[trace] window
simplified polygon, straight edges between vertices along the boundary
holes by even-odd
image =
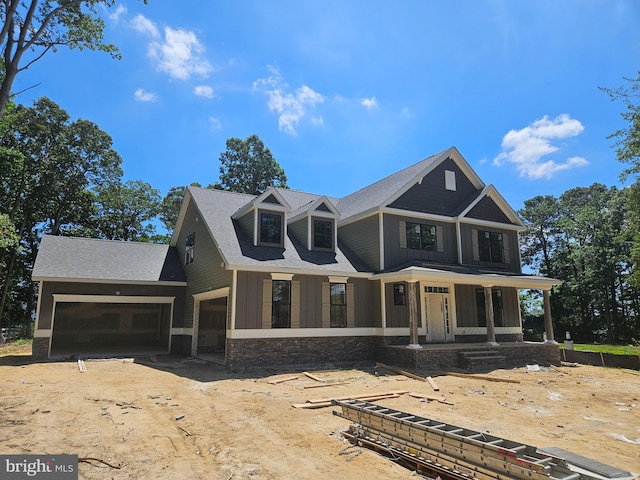
[[[445,170],[445,186],[446,190],[455,191],[456,191],[456,176],[455,171],[453,171]]]
[[[406,223],[406,234],[407,248],[423,250],[436,250],[436,227],[432,225],[428,225],[409,222]]]
[[[313,247],[317,249],[326,249],[330,250],[333,249],[333,230],[331,221],[321,220],[313,220]]]
[[[290,328],[291,324],[291,281],[285,280],[272,280],[272,328]]]
[[[500,263],[504,263],[503,246],[503,237],[501,233],[478,230],[478,246],[479,260],[485,262]]]
[[[260,213],[260,243],[267,244],[282,245],[282,215],[275,213]]]
[[[394,305],[406,305],[406,296],[405,285],[403,284],[395,284],[393,285],[394,297]]]
[[[194,260],[195,246],[195,232],[186,237],[185,242],[185,265],[191,264]]]
[[[346,287],[346,283],[330,283],[330,327],[347,328],[347,310]]]
[[[492,289],[492,298],[494,317],[494,326],[499,327],[504,326],[503,317],[503,312],[502,291],[499,289]],[[478,315],[478,326],[482,327],[486,327],[486,319],[485,298],[484,289],[480,288],[476,290],[476,295]]]

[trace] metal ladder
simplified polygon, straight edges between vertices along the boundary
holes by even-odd
[[[454,477],[483,480],[507,480],[512,479],[543,480],[592,480],[598,478],[571,470],[564,459],[538,451],[536,447],[404,412],[361,400],[333,400],[331,404],[342,407],[341,413],[333,410],[333,414],[356,423],[351,426],[350,432],[355,441],[361,440],[378,445],[384,445],[397,452],[403,453],[419,460],[424,464],[451,472]]]

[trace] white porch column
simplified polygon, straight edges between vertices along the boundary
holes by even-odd
[[[418,313],[417,308],[416,285],[416,280],[408,281],[407,290],[408,288],[409,323],[410,335],[408,348],[418,349],[423,348],[419,345],[418,336]]]
[[[544,315],[545,325],[546,339],[545,343],[553,344],[557,344],[554,338],[553,326],[552,323],[550,303],[550,290],[546,289],[547,290],[543,290],[543,295]]]
[[[492,286],[484,286],[485,307],[485,311],[487,334],[487,343],[493,346],[498,346],[495,336],[495,328],[494,313],[492,297]]]

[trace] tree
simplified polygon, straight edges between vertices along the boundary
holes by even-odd
[[[61,46],[82,50],[87,49],[106,52],[115,58],[120,58],[117,47],[103,41],[104,23],[97,15],[97,6],[102,5],[110,8],[116,0],[3,0],[0,5],[0,18],[2,25],[0,32],[0,42],[5,71],[0,87],[0,117],[9,100],[14,80],[19,73],[27,69],[50,51],[55,51]]]
[[[241,193],[259,195],[265,191],[271,186],[287,188],[285,173],[273,157],[271,152],[255,133],[244,140],[237,138],[229,138],[226,142],[227,151],[220,154],[220,181],[209,187]]]
[[[160,209],[160,219],[164,224],[169,236],[172,235],[179,213],[184,195],[186,191],[187,186],[175,186],[170,189],[162,202]],[[200,183],[194,182],[189,185],[192,186],[201,187]]]
[[[155,239],[155,226],[153,222],[160,212],[161,197],[158,191],[145,182],[137,180],[123,183],[114,183],[100,186],[96,189],[97,193],[98,212],[94,221],[96,233],[102,238],[125,241],[151,241]]]

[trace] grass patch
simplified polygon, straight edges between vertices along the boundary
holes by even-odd
[[[603,353],[606,353],[618,355],[640,355],[640,346],[626,345],[591,344],[574,344],[572,348],[576,351]],[[560,348],[565,348],[564,344],[560,343]]]
[[[5,344],[0,346],[0,355],[12,354],[17,353],[31,353],[32,339],[20,339],[15,341],[5,343]]]

